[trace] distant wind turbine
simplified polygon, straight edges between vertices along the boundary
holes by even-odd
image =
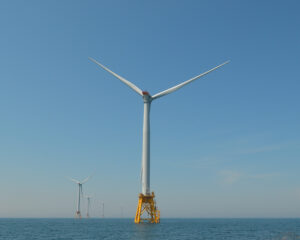
[[[104,201],[102,204],[102,218],[104,218]]]
[[[78,194],[77,207],[76,216],[77,218],[81,218],[82,217],[81,215],[80,206],[81,198],[81,194],[83,197],[83,194],[82,185],[88,181],[90,177],[90,176],[88,177],[82,181],[81,182],[75,179],[71,178],[69,178],[69,179],[77,184],[78,184]]]
[[[90,199],[93,197],[89,196],[85,196],[87,200],[87,213],[86,217],[89,218],[90,218],[89,212],[90,208]]]
[[[144,106],[143,134],[142,161],[142,170],[141,168],[142,176],[142,194],[140,194],[139,199],[135,221],[136,223],[140,223],[141,220],[147,220],[145,219],[141,219],[140,216],[145,210],[151,217],[149,221],[155,223],[159,222],[159,212],[156,207],[154,199],[154,193],[150,194],[150,120],[149,116],[150,112],[150,108],[152,101],[169,94],[198,79],[230,62],[227,61],[201,74],[168,89],[158,93],[154,95],[150,95],[147,91],[143,91],[135,85],[129,81],[115,73],[94,59],[90,57],[89,59],[108,72],[117,78],[129,87],[143,98]]]

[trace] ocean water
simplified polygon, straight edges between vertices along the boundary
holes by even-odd
[[[36,219],[0,219],[0,240],[33,240],[37,239],[48,240],[109,240],[134,239],[149,240],[174,240],[178,239],[183,240],[201,239],[242,240],[254,239],[269,240],[283,240],[300,239],[300,219],[162,219],[161,223],[156,225],[150,224],[143,224],[137,225],[133,223],[133,219]]]

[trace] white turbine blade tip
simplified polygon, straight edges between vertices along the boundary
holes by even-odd
[[[226,61],[217,67],[220,67],[224,65],[229,63],[231,61],[229,60]]]
[[[98,65],[105,69],[105,66],[100,63],[94,59],[90,57],[88,57],[89,59]]]

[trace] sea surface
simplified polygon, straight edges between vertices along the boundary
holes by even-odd
[[[37,239],[50,240],[92,240],[96,239],[107,240],[134,239],[149,240],[169,240],[173,239],[188,240],[197,239],[248,240],[252,239],[271,240],[283,240],[300,239],[300,219],[162,219],[160,224],[143,224],[137,225],[133,223],[133,219],[35,219],[6,219],[2,218],[0,221],[0,240],[33,240]]]

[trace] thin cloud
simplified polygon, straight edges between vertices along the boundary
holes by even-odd
[[[256,179],[264,179],[276,177],[280,176],[280,174],[278,173],[268,173],[266,174],[260,174],[252,175],[248,175],[249,178]]]
[[[222,178],[222,182],[226,183],[227,184],[233,184],[238,181],[243,177],[243,174],[240,172],[233,171],[229,170],[222,170],[220,173],[220,174]]]
[[[231,185],[245,179],[253,179],[260,180],[267,179],[280,176],[280,174],[276,173],[255,174],[247,174],[242,172],[229,170],[223,170],[219,172],[220,177],[221,175],[222,181],[223,183]]]
[[[267,152],[271,152],[276,151],[282,149],[283,145],[269,145],[265,146],[253,148],[246,149],[238,151],[237,154],[242,155],[247,154],[251,154]]]

